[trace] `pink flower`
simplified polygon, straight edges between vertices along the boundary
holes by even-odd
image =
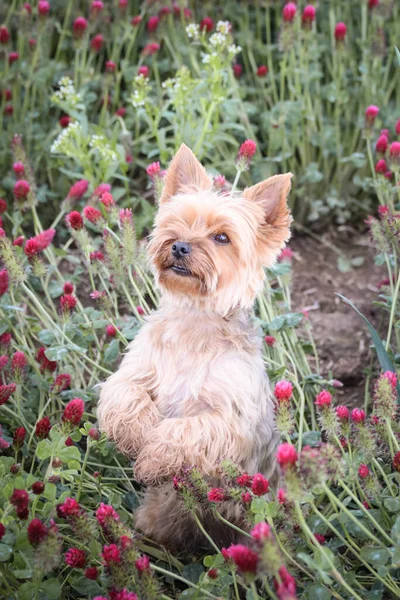
[[[159,25],[160,20],[158,16],[152,16],[148,19],[147,26],[147,31],[151,33],[156,31]]]
[[[250,487],[252,483],[253,478],[247,473],[243,473],[243,474],[236,477],[236,483],[241,487]]]
[[[358,408],[354,408],[356,409],[353,409],[351,414],[351,418],[354,423],[361,423],[365,422],[366,415],[365,414],[364,410]]]
[[[398,121],[396,123],[395,130],[396,134],[400,136],[400,119],[398,119]]]
[[[2,198],[0,198],[0,214],[4,214],[5,213],[7,209],[7,205],[6,201]]]
[[[269,488],[269,483],[267,479],[260,473],[256,473],[253,477],[251,488],[254,495],[259,496],[261,496],[267,493]]]
[[[73,24],[73,32],[75,37],[77,38],[81,38],[84,34],[87,28],[88,24],[87,20],[82,16],[76,18]]]
[[[279,580],[274,578],[274,585],[276,592],[276,594],[279,600],[297,600],[296,589],[296,583],[294,578],[290,574],[284,565],[278,570]]]
[[[315,401],[315,405],[319,408],[321,408],[325,406],[330,406],[330,405],[332,401],[332,396],[329,391],[325,390],[322,390],[317,396]]]
[[[255,541],[259,542],[263,542],[269,537],[271,532],[271,528],[267,523],[263,522],[262,522],[255,525],[251,532],[251,535]]]
[[[279,488],[281,489],[278,489],[277,496],[278,502],[280,505],[284,505],[287,499],[286,496],[285,490],[283,488]]]
[[[298,455],[295,447],[291,444],[286,442],[281,444],[278,448],[276,456],[279,464],[282,468],[286,468],[286,467],[295,465],[298,459]]]
[[[40,251],[42,251],[49,247],[54,238],[56,231],[55,229],[47,229],[49,230],[45,230],[33,238],[36,242]]]
[[[15,382],[10,384],[0,384],[0,406],[6,403],[10,397],[16,390],[16,386]]]
[[[71,294],[64,294],[64,295],[60,297],[60,305],[61,311],[66,313],[71,311],[76,307],[77,303],[77,298]]]
[[[268,347],[274,347],[277,341],[275,337],[266,335],[264,338],[264,340]]]
[[[160,50],[160,45],[157,43],[153,42],[148,44],[144,47],[142,52],[145,56],[149,56],[153,55]]]
[[[99,574],[99,572],[97,568],[95,567],[88,567],[87,569],[86,567],[84,574],[87,579],[91,580],[95,580],[98,578]]]
[[[104,36],[101,34],[97,34],[91,39],[90,44],[90,48],[95,52],[100,52],[103,46],[104,42]]]
[[[20,161],[18,161],[13,164],[13,168],[15,175],[19,176],[23,175],[25,171],[25,167],[23,163]]]
[[[296,14],[297,8],[295,3],[294,2],[290,2],[286,4],[285,3],[283,10],[283,17],[284,21],[289,23],[293,22],[294,19]]]
[[[52,389],[53,393],[60,393],[70,388],[71,384],[71,376],[66,373],[62,373],[64,374],[60,374],[56,377],[52,386]]]
[[[60,117],[59,122],[60,126],[63,128],[67,128],[71,122],[73,120],[67,115],[63,115],[65,116]]]
[[[218,578],[219,574],[218,570],[216,568],[212,568],[207,572],[207,576],[211,579],[213,579],[213,580]]]
[[[105,65],[106,69],[106,72],[110,73],[114,73],[116,70],[117,65],[116,64],[114,61],[108,60],[110,61],[106,61]]]
[[[104,9],[104,5],[102,1],[103,0],[93,0],[91,5],[91,9],[92,13],[97,14],[98,14]]]
[[[395,455],[393,459],[393,465],[394,469],[398,472],[400,472],[400,451],[398,451]]]
[[[48,437],[51,427],[51,425],[50,420],[48,416],[45,416],[45,417],[38,421],[37,421],[36,425],[35,430],[36,435],[40,440],[45,439]]]
[[[246,546],[239,544],[236,545],[231,545],[228,549],[224,549],[226,556],[234,562],[237,567],[242,573],[251,574],[256,574],[257,570],[258,560],[258,554]]]
[[[36,356],[36,360],[41,364],[41,369],[40,367],[41,372],[48,371],[53,372],[55,371],[57,367],[57,363],[55,361],[51,361],[46,357],[45,353],[45,349],[44,347],[40,347],[38,351]]]
[[[0,296],[2,296],[8,291],[9,285],[9,275],[7,269],[4,269],[0,270]]]
[[[381,0],[369,0],[368,3],[368,8],[371,10],[379,5],[380,1]]]
[[[261,65],[257,68],[256,75],[259,77],[265,77],[268,73],[268,67],[265,65]]]
[[[0,26],[0,44],[5,45],[8,43],[10,35],[9,32],[8,28],[4,25],[2,26]]]
[[[400,159],[400,142],[399,142],[396,141],[391,143],[389,151],[390,157],[393,160],[399,161]]]
[[[89,256],[91,262],[96,261],[101,261],[101,262],[105,260],[105,257],[103,253],[99,251],[93,251],[95,252],[91,252]]]
[[[307,23],[308,24],[312,23],[315,19],[316,15],[316,10],[314,6],[310,4],[305,6],[303,11],[302,18],[303,23]]]
[[[114,544],[110,544],[109,546],[104,545],[102,555],[104,561],[107,566],[111,563],[119,563],[121,560],[120,551],[118,547]]]
[[[337,42],[341,42],[345,39],[347,31],[347,27],[344,22],[340,22],[336,25],[334,34]]]
[[[83,210],[83,214],[86,219],[91,223],[97,225],[98,223],[104,219],[100,210],[91,206],[86,206]]]
[[[13,246],[15,246],[22,247],[25,239],[24,236],[18,236],[13,242]]]
[[[384,174],[386,173],[388,169],[386,161],[383,159],[381,159],[376,163],[375,168],[375,172],[380,174]]]
[[[88,434],[89,437],[94,440],[98,440],[100,436],[99,430],[97,428],[93,427],[89,429]]]
[[[4,369],[4,368],[7,364],[9,360],[7,356],[5,355],[1,355],[0,358],[0,370]]]
[[[85,552],[83,550],[76,548],[70,548],[65,554],[64,558],[67,565],[74,568],[82,568],[85,566],[86,560]]]
[[[110,337],[116,337],[117,333],[117,331],[116,327],[110,324],[106,326],[106,334]]]
[[[243,492],[242,495],[242,501],[246,504],[247,504],[251,503],[252,499],[252,497],[250,493],[248,492]]]
[[[127,224],[132,223],[132,210],[130,209],[121,209],[119,212],[119,219],[122,225],[123,224]]]
[[[16,429],[14,433],[13,440],[13,445],[16,450],[20,449],[23,445],[26,435],[26,430],[25,428],[21,426]]]
[[[376,151],[382,154],[384,154],[387,150],[389,141],[387,136],[385,135],[380,135],[380,136],[377,141],[375,147]]]
[[[81,514],[82,510],[78,503],[75,499],[67,497],[63,504],[58,505],[57,509],[61,517],[66,518],[75,517]]]
[[[18,200],[21,199],[26,198],[30,191],[30,187],[29,183],[25,180],[18,180],[15,184],[13,190],[14,195]]]
[[[31,545],[36,546],[40,544],[47,536],[47,529],[43,523],[39,519],[35,518],[29,524],[27,528],[27,536],[29,541]]]
[[[79,398],[75,398],[70,401],[66,405],[63,412],[62,421],[69,423],[76,426],[80,424],[84,411],[84,401]]]
[[[66,220],[67,225],[72,229],[76,231],[82,230],[83,226],[83,221],[82,217],[80,213],[76,211],[72,211],[67,215]]]
[[[137,310],[138,314],[142,316],[146,314],[145,313],[144,309],[140,306],[135,307],[137,308]]]
[[[32,491],[35,495],[41,495],[43,492],[45,488],[44,483],[40,481],[37,481],[33,483],[31,487]]]
[[[138,572],[141,573],[145,572],[150,570],[150,559],[146,555],[139,557],[135,562],[135,566]]]
[[[100,503],[100,505],[96,512],[96,518],[98,522],[103,529],[107,529],[107,522],[111,520],[114,521],[119,521],[119,516],[112,506],[104,504],[105,503]]]
[[[379,112],[379,107],[378,107],[374,105],[371,105],[366,109],[365,114],[366,122],[371,126],[374,122]]]
[[[391,385],[393,390],[395,390],[397,385],[398,380],[397,377],[396,373],[389,371],[387,371],[383,373],[382,377],[386,379],[390,382]]]
[[[38,4],[38,12],[40,16],[46,16],[49,14],[50,10],[50,3],[46,0],[40,0]]]
[[[152,179],[159,175],[160,171],[160,164],[158,161],[150,164],[146,169],[147,175]]]
[[[10,52],[8,56],[8,61],[10,65],[19,60],[19,53],[14,51],[12,52]]]
[[[3,524],[1,522],[0,524],[0,540],[4,537],[6,530]]]
[[[68,193],[67,197],[70,199],[77,200],[81,199],[86,192],[87,192],[89,183],[88,180],[78,180],[77,182],[72,185]]]
[[[232,68],[235,78],[239,79],[241,76],[243,71],[243,67],[241,64],[237,63],[235,64],[234,64]]]
[[[347,421],[349,418],[349,410],[346,406],[340,405],[336,407],[336,413],[338,417],[341,421]]]
[[[102,183],[94,190],[93,194],[94,196],[101,197],[102,195],[111,191],[111,185],[107,183]]]
[[[293,386],[291,382],[284,380],[277,382],[275,386],[274,391],[275,398],[279,401],[289,401],[292,396],[293,392]]]
[[[139,67],[138,71],[138,75],[141,75],[147,78],[148,76],[149,78],[149,67],[145,65]]]
[[[249,139],[242,143],[242,144],[239,149],[238,156],[238,158],[245,158],[249,160],[253,157],[256,152],[256,144],[253,139]]]
[[[224,501],[225,497],[225,494],[223,489],[219,488],[212,488],[208,493],[208,500],[212,502],[220,502]]]
[[[74,287],[72,283],[70,282],[65,282],[63,286],[63,292],[67,294],[69,294],[73,293],[74,289]]]
[[[102,195],[100,199],[100,203],[108,210],[116,205],[113,196],[108,192],[107,192],[103,194]]]
[[[212,19],[209,17],[204,17],[200,23],[200,30],[203,31],[204,29],[208,32],[210,32],[212,31],[214,27],[214,23]]]
[[[115,112],[116,115],[122,117],[122,118],[125,117],[126,113],[126,108],[124,107],[119,107]]]
[[[368,466],[364,464],[361,464],[358,470],[359,477],[363,479],[368,477],[370,473]]]
[[[17,351],[13,354],[12,358],[11,365],[13,371],[19,371],[23,369],[27,364],[27,360],[25,354],[21,351]]]
[[[143,18],[139,15],[133,17],[131,21],[131,25],[135,27],[139,25],[141,23],[142,19]]]

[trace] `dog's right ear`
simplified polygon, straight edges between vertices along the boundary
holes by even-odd
[[[205,169],[197,159],[192,151],[183,143],[172,160],[165,177],[165,184],[160,199],[160,203],[168,202],[173,196],[185,190],[185,188],[193,188],[194,191],[207,190],[211,190],[212,186],[212,179],[207,174]]]

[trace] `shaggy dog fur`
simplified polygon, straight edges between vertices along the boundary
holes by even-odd
[[[149,486],[136,517],[136,526],[154,540],[174,549],[199,544],[196,529],[171,485],[171,478],[188,465],[195,466],[211,480],[216,477],[219,460],[228,459],[249,473],[262,472],[269,478],[274,477],[277,436],[274,426],[274,408],[261,352],[261,340],[249,316],[256,296],[263,288],[265,266],[271,266],[289,238],[291,219],[287,205],[291,174],[274,176],[233,196],[216,193],[212,189],[212,180],[190,150],[183,144],[169,167],[149,247],[156,280],[163,294],[159,309],[147,318],[146,323],[130,346],[118,370],[103,384],[98,407],[99,426],[117,445],[120,451],[135,459],[135,478]],[[221,505],[222,515],[242,526],[240,511],[228,502]],[[201,516],[208,530],[219,538],[218,528],[206,512]],[[175,257],[172,246],[183,241],[190,252]]]

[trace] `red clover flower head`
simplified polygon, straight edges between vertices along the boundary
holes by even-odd
[[[20,449],[23,445],[26,435],[26,430],[25,428],[21,426],[16,429],[14,433],[13,440],[13,445],[16,450]]]
[[[371,126],[374,122],[379,112],[379,108],[375,105],[371,105],[369,106],[368,106],[365,112],[366,123]]]
[[[359,477],[363,479],[367,478],[369,476],[370,472],[370,471],[367,465],[363,464],[361,464],[358,470]]]
[[[64,313],[68,313],[74,309],[76,307],[77,303],[77,298],[71,294],[64,294],[64,295],[60,297],[60,307],[62,312]]]
[[[97,225],[104,219],[100,210],[94,207],[90,206],[86,206],[83,210],[83,214],[86,219],[91,223],[95,225]]]
[[[21,179],[16,182],[13,189],[14,196],[19,200],[26,198],[30,191],[30,187],[29,183],[25,180]]]
[[[255,541],[260,542],[264,542],[270,536],[271,532],[271,528],[267,523],[263,522],[256,524],[254,528],[251,531],[251,535]]]
[[[384,175],[388,170],[387,164],[385,160],[384,159],[381,159],[376,163],[375,168],[375,172],[378,174],[382,174]]]
[[[76,548],[70,548],[65,554],[64,558],[67,565],[74,568],[84,568],[86,561],[86,556],[84,551],[80,549]]]
[[[251,139],[249,139],[242,143],[239,149],[237,157],[235,163],[237,169],[243,171],[249,169],[251,159],[252,159],[256,152],[257,147],[255,141]]]
[[[13,164],[13,170],[16,176],[20,176],[24,175],[25,171],[25,167],[23,163],[20,161],[18,161]]]
[[[284,469],[295,465],[298,459],[298,455],[296,449],[292,444],[286,442],[281,444],[278,448],[277,453],[277,460],[280,466]]]
[[[0,296],[2,296],[8,291],[9,285],[9,275],[7,269],[4,269],[0,270]]]
[[[387,136],[382,134],[381,134],[378,139],[375,146],[376,151],[381,154],[385,154],[388,148],[389,141]]]
[[[315,5],[309,4],[304,7],[304,9],[302,15],[302,19],[303,23],[310,24],[315,20],[316,14],[316,10],[314,6]]]
[[[358,408],[354,408],[351,413],[351,418],[353,422],[358,424],[366,422],[365,421],[366,416],[364,410]]]
[[[29,541],[31,545],[36,546],[40,544],[47,536],[47,529],[45,525],[38,518],[34,518],[29,524],[27,528],[27,536]]]
[[[35,431],[36,435],[40,440],[45,439],[48,437],[51,427],[51,425],[50,420],[48,416],[45,416],[45,417],[38,421],[37,422],[35,427]]]
[[[73,32],[75,37],[77,38],[81,38],[84,34],[88,26],[88,22],[87,21],[83,16],[79,16],[74,20],[73,27]]]
[[[253,478],[248,473],[244,473],[236,477],[236,483],[241,487],[250,487],[252,483]]]
[[[267,479],[260,473],[258,473],[253,476],[251,487],[253,494],[257,496],[261,496],[267,493],[269,489],[269,483]]]
[[[274,390],[274,395],[278,402],[286,402],[290,400],[293,394],[293,387],[292,383],[286,380],[283,380],[276,383]]]
[[[46,0],[40,0],[38,4],[38,14],[43,17],[48,15],[50,11],[50,3]]]
[[[348,408],[347,407],[343,405],[340,405],[336,407],[336,414],[338,418],[342,421],[348,421],[350,413]]]
[[[219,488],[212,488],[208,493],[208,500],[211,502],[216,502],[216,503],[224,501],[225,497],[225,493],[223,489]]]
[[[157,16],[152,16],[148,19],[147,24],[147,26],[146,26],[149,33],[152,33],[156,31],[158,27],[160,22],[160,18]]]
[[[257,77],[265,77],[268,73],[268,67],[265,65],[260,65],[257,69],[256,73]]]
[[[334,33],[335,37],[335,38],[337,42],[341,42],[345,39],[347,31],[347,27],[344,22],[340,22],[336,25]]]
[[[100,52],[103,46],[104,42],[104,36],[101,34],[97,34],[91,39],[90,44],[90,48],[95,52]]]
[[[73,200],[77,200],[81,199],[86,192],[87,192],[89,183],[88,180],[79,180],[73,184],[70,189],[67,196],[68,198]]]
[[[84,401],[79,398],[75,398],[70,401],[66,405],[63,412],[62,421],[69,423],[75,426],[79,425],[83,415],[84,411]]]
[[[67,215],[66,220],[67,225],[72,229],[76,231],[82,230],[83,226],[83,221],[82,217],[80,213],[76,211],[72,211]]]
[[[149,76],[149,67],[145,65],[142,65],[138,70],[138,75],[142,75],[143,77],[148,78]]]
[[[147,572],[150,570],[150,560],[147,555],[146,557],[145,555],[140,557],[135,561],[135,566],[138,572],[142,574],[142,573]]]
[[[315,405],[319,408],[321,408],[325,406],[330,406],[330,405],[332,401],[332,397],[329,391],[325,390],[322,390],[317,396],[315,401]]]
[[[113,563],[118,563],[121,561],[121,557],[119,548],[114,544],[109,544],[111,545],[106,546],[108,545],[103,546],[103,548],[102,557],[106,565],[109,565]]]
[[[200,23],[200,29],[201,31],[206,30],[208,33],[212,31],[214,27],[214,23],[212,19],[209,17],[204,17]]]
[[[242,544],[238,544],[236,545],[231,545],[228,549],[224,549],[227,558],[232,560],[237,567],[240,572],[244,574],[256,574],[259,559],[257,553],[252,550],[246,546]]]
[[[290,2],[286,4],[285,4],[283,8],[283,18],[286,23],[292,23],[295,17],[297,10],[296,4],[294,2]]]

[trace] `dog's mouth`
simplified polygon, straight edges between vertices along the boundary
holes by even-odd
[[[176,274],[182,276],[193,276],[193,274],[190,270],[183,266],[178,264],[174,264],[167,268],[172,271]]]

